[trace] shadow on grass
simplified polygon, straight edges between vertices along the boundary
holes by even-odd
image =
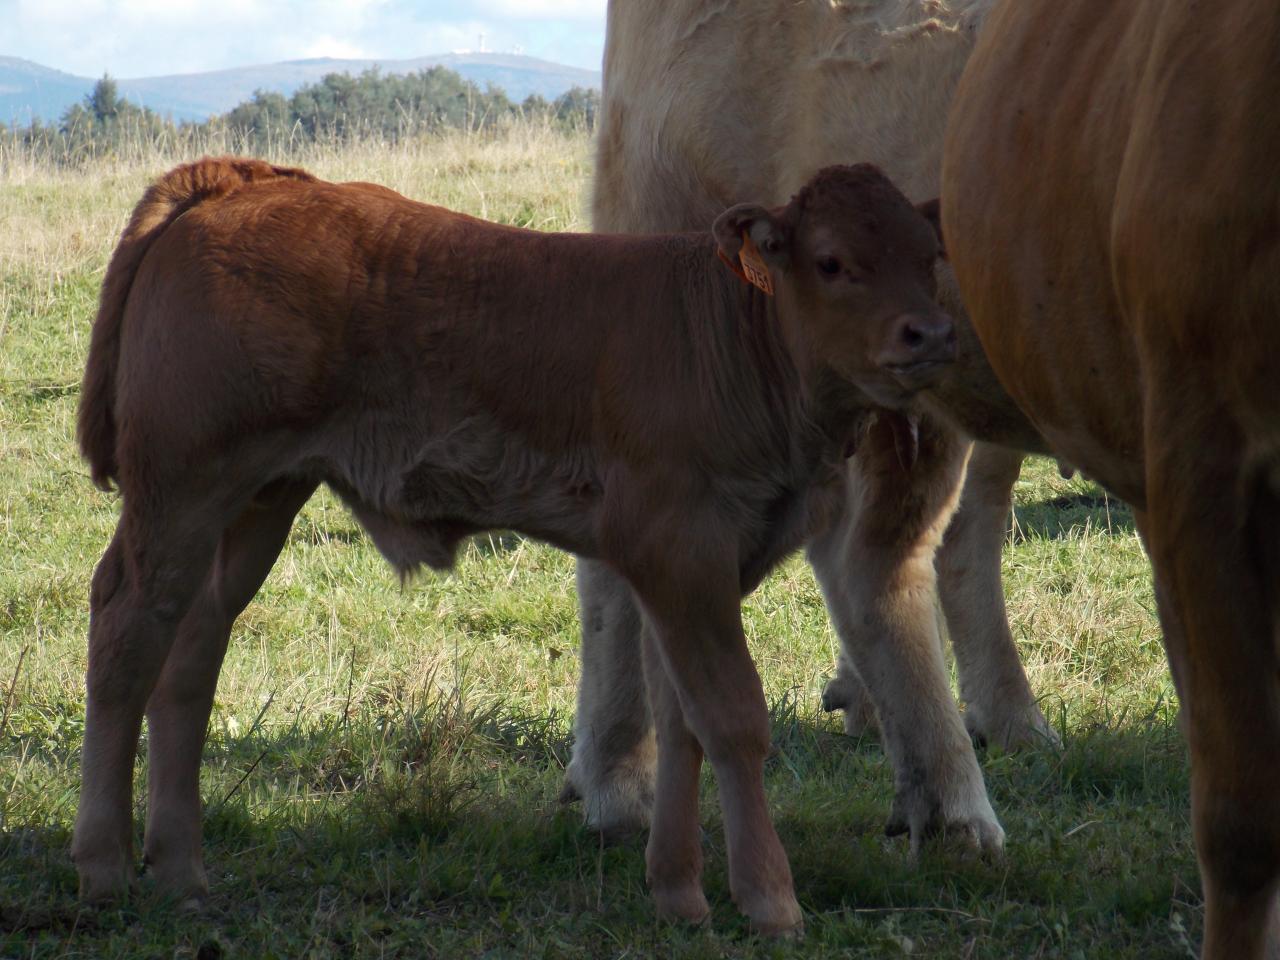
[[[1132,535],[1135,529],[1132,512],[1128,505],[1100,490],[1061,496],[1015,507],[1014,541],[1019,542],[1031,539],[1064,539],[1080,528],[1088,527],[1092,531],[1115,535]]]
[[[250,732],[206,751],[205,852],[213,892],[208,907],[195,919],[146,891],[126,907],[86,912],[76,903],[66,827],[38,826],[0,834],[0,925],[29,945],[45,938],[93,943],[92,956],[132,956],[115,939],[143,935],[169,945],[151,953],[175,956],[172,943],[231,942],[235,954],[306,955],[317,942],[331,955],[355,955],[354,940],[404,937],[404,955],[616,955],[629,949],[667,953],[701,943],[691,956],[755,955],[749,930],[730,902],[721,810],[706,772],[701,812],[711,926],[696,930],[655,925],[645,885],[644,836],[607,844],[582,826],[579,811],[555,804],[568,739],[564,719],[469,707],[448,697],[441,702],[361,709],[345,717]],[[1178,936],[1197,936],[1195,868],[1187,824],[1185,756],[1166,712],[1112,719],[1067,732],[1064,747],[980,755],[994,805],[1009,835],[1004,859],[978,860],[952,838],[934,839],[913,859],[907,840],[882,835],[893,795],[893,771],[875,738],[845,738],[833,717],[806,715],[786,696],[772,707],[774,751],[765,771],[771,811],[789,856],[810,931],[804,943],[769,956],[821,955],[824,949],[864,956],[900,955],[912,944],[929,946],[936,956],[1073,955],[1069,942],[1090,944],[1086,956],[1171,956],[1170,903],[1190,899]]]
[[[368,539],[367,535],[349,513],[344,515],[339,523],[329,526],[319,524],[309,518],[303,517],[296,521],[290,533],[289,542],[315,546],[331,542],[346,544],[362,543]],[[526,538],[511,532],[497,532],[478,535],[464,542],[462,550],[472,549],[483,558],[508,554],[517,549]]]
[[[20,398],[31,404],[37,404],[70,396],[78,395],[80,388],[80,381],[64,382],[45,379],[0,381],[0,395],[8,395]]]
[[[473,537],[468,541],[469,547],[482,557],[505,555],[519,548],[526,540],[524,536],[508,531],[479,534]]]

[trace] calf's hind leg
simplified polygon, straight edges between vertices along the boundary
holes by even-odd
[[[209,571],[182,623],[146,709],[149,738],[148,804],[144,859],[159,888],[176,896],[200,896],[208,891],[201,853],[201,806],[199,790],[199,768],[216,684],[233,623],[259,589],[283,547],[296,514],[315,489],[313,481],[293,481],[270,487],[259,495],[222,534]]]
[[[112,899],[126,894],[132,878],[132,768],[144,709],[159,676],[179,626],[210,567],[228,512],[207,503],[194,505],[175,496],[166,501],[164,512],[136,509],[138,499],[152,506],[159,498],[137,497],[126,491],[121,520],[112,541],[95,572],[91,591],[86,713],[79,806],[73,835],[72,854],[79,875],[81,897],[88,900]]]

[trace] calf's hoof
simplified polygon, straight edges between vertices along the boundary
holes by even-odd
[[[119,830],[110,822],[89,821],[82,815],[73,833],[70,855],[75,866],[79,882],[79,898],[86,903],[107,903],[126,899],[136,881],[131,844],[127,830]]]
[[[710,915],[710,908],[699,883],[695,882],[677,883],[655,883],[650,880],[650,890],[658,916],[663,919],[698,924],[704,923]]]

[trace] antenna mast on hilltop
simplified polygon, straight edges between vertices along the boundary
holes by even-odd
[[[483,32],[479,34],[478,41],[478,48],[477,53],[485,53],[485,35]]]

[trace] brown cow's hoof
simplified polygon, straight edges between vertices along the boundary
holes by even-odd
[[[177,900],[182,910],[201,910],[209,892],[207,879],[201,860],[175,859],[168,862],[146,862],[145,867],[159,894]]]
[[[696,882],[683,884],[661,885],[651,885],[651,895],[654,901],[657,914],[660,918],[698,924],[704,923],[710,915],[710,908],[700,885]]]
[[[79,880],[79,898],[86,903],[103,904],[126,900],[136,882],[132,853],[127,832],[113,830],[114,825],[92,820],[87,823],[82,815],[73,834],[71,854]]]
[[[134,884],[133,871],[126,865],[96,865],[77,862],[77,871],[79,879],[79,900],[91,904],[109,904],[127,900]]]

